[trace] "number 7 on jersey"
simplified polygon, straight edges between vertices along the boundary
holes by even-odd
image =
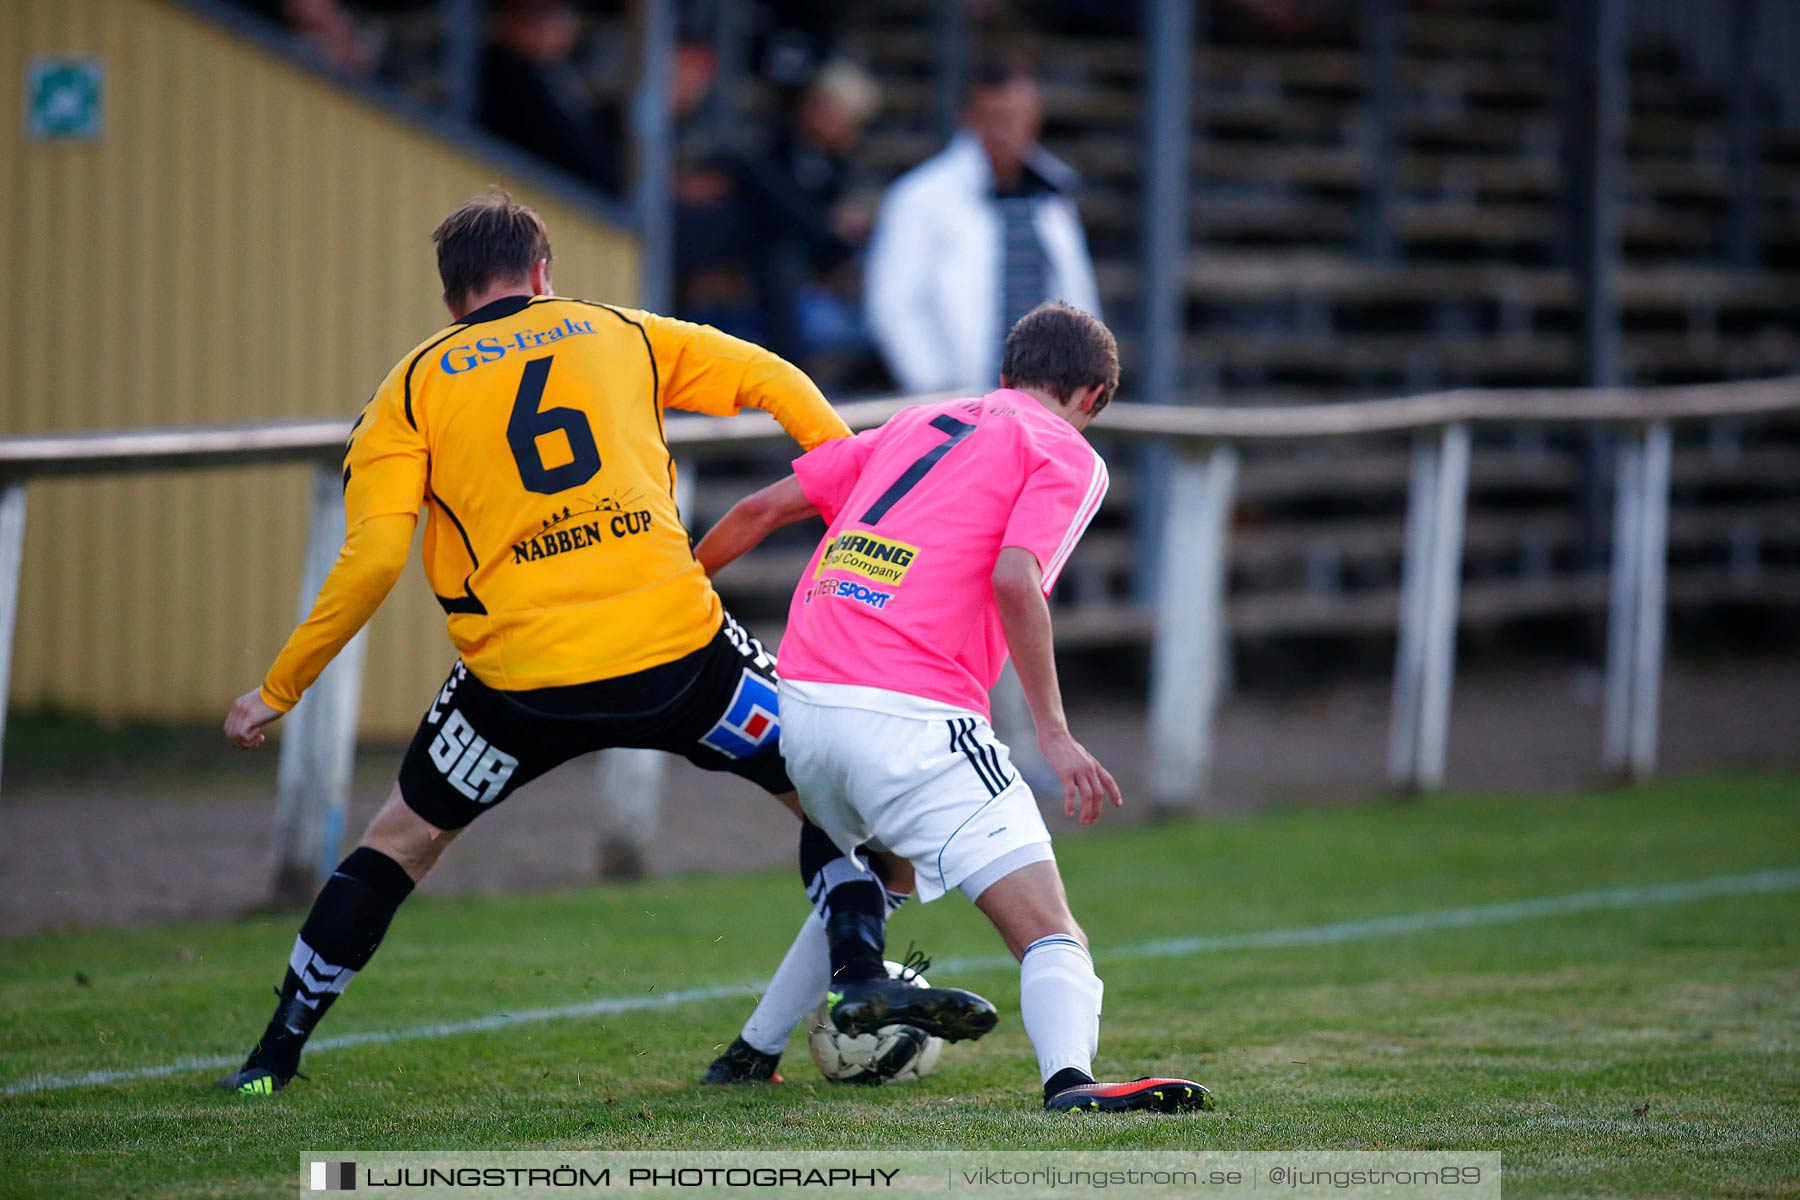
[[[930,422],[931,426],[948,435],[948,439],[924,453],[884,491],[861,517],[862,524],[875,524],[902,498],[915,487],[934,466],[952,449],[976,430],[976,425],[959,420],[947,414],[940,414]]]

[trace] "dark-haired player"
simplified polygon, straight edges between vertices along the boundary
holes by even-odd
[[[380,605],[404,567],[420,508],[428,511],[422,558],[460,658],[426,710],[387,802],[320,892],[294,943],[273,1016],[242,1068],[219,1082],[239,1094],[266,1095],[286,1085],[317,1022],[374,954],[396,910],[462,829],[522,785],[572,757],[608,747],[655,747],[752,780],[798,811],[780,750],[774,660],[727,614],[694,556],[675,501],[675,464],[662,432],[665,407],[730,416],[746,405],[767,411],[806,449],[849,433],[809,379],[778,356],[704,326],[552,294],[550,241],[536,213],[496,192],[459,207],[433,233],[445,304],[454,320],[395,365],[354,425],[344,459],[347,540],[308,618],[295,630],[259,688],[237,699],[224,726],[233,744],[253,749]],[[878,924],[884,915],[880,890],[862,883],[832,900]]]
[[[795,461],[793,475],[739,503],[695,550],[710,575],[752,548],[775,528],[817,514],[829,526],[794,594],[782,650],[783,752],[809,818],[854,862],[871,843],[912,862],[922,902],[958,887],[988,916],[1020,963],[1021,1015],[1040,1062],[1044,1105],[1053,1110],[1191,1109],[1209,1106],[1206,1088],[1178,1077],[1103,1084],[1093,1079],[1102,992],[1083,933],[1071,914],[1043,818],[988,721],[988,696],[1010,652],[1034,717],[1041,751],[1063,784],[1066,813],[1087,825],[1123,797],[1111,776],[1069,732],[1057,681],[1047,596],[1105,495],[1108,472],[1081,432],[1113,396],[1120,375],[1115,339],[1099,320],[1063,303],[1042,304],[1017,321],[1005,342],[1000,389],[985,396],[910,407],[878,429],[822,445]],[[776,1049],[797,1017],[825,994],[835,1027],[856,1036],[892,1022],[879,946],[854,944],[854,930],[825,926],[825,948],[809,921],[769,992],[795,997],[784,1013],[759,1011],[745,1033]],[[830,953],[830,980],[822,987],[821,949]]]

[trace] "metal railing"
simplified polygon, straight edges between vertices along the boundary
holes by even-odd
[[[1354,403],[1255,408],[1113,405],[1094,429],[1112,439],[1153,441],[1176,448],[1166,503],[1182,519],[1163,521],[1154,611],[1148,722],[1151,802],[1165,809],[1192,805],[1203,792],[1213,754],[1213,726],[1228,652],[1225,597],[1238,444],[1413,434],[1388,765],[1390,781],[1399,789],[1426,790],[1442,784],[1448,734],[1472,428],[1484,425],[1610,427],[1617,440],[1603,755],[1605,767],[1637,781],[1655,771],[1664,618],[1672,423],[1800,412],[1799,377],[1690,387],[1603,390],[1460,391]],[[14,624],[17,615],[28,484],[50,478],[282,463],[317,465],[298,611],[308,611],[344,537],[340,468],[345,422],[332,421],[0,438],[0,734],[4,729]],[[347,803],[359,706],[363,648],[353,640],[289,717],[282,744],[275,826],[278,894],[305,894],[337,860]],[[618,810],[604,820],[603,860],[625,871],[638,864],[655,825],[653,751],[602,755],[601,793]],[[750,415],[729,421],[676,416],[666,423],[667,442],[686,463],[787,442],[774,422]],[[919,398],[848,403],[839,410],[853,428],[870,428]]]

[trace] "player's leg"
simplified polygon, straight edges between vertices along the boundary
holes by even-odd
[[[710,1085],[782,1081],[777,1069],[793,1028],[823,999],[829,975],[828,949],[823,924],[815,912],[809,914],[738,1036],[708,1065],[699,1082]]]
[[[762,787],[803,819],[799,854],[801,878],[810,899],[828,926],[841,928],[844,934],[830,938],[846,957],[831,961],[833,974],[848,977],[886,977],[881,961],[885,938],[886,895],[878,879],[805,819],[784,752],[775,660],[747,630],[726,613],[720,632],[699,659],[698,673],[680,711],[643,743],[679,753],[704,769],[733,773]]]
[[[1204,1104],[1206,1090],[1186,1081],[1143,1081],[1122,1085],[1095,1084],[1091,1076],[1103,990],[1086,947],[1086,939],[1069,908],[1044,821],[1031,792],[1011,766],[1010,752],[981,717],[969,715],[919,724],[938,727],[912,739],[884,729],[884,742],[901,742],[914,786],[883,801],[863,803],[873,837],[915,863],[922,901],[958,887],[988,915],[1021,963],[1021,1016],[1039,1055],[1047,1105],[1082,1108],[1192,1107]],[[876,755],[864,755],[880,769],[893,770],[893,752],[885,748]]]
[[[427,873],[458,831],[436,831],[405,806],[397,784],[357,847],[344,858],[322,888],[296,938],[271,1020],[241,1069],[220,1082],[232,1090],[262,1095],[279,1089],[296,1073],[302,1050],[313,1029],[358,972],[367,966],[398,908]]]
[[[1060,873],[1053,858],[1029,863],[991,880],[975,877],[962,886],[995,926],[1020,964],[1021,1018],[1039,1060],[1045,1107],[1060,1110],[1106,1110],[1151,1109],[1167,1112],[1210,1107],[1210,1094],[1200,1084],[1181,1079],[1148,1077],[1126,1083],[1096,1083],[1091,1069],[1097,1052],[1103,985],[1095,971],[1085,935],[1070,912]]]
[[[865,890],[874,873],[850,855],[838,852],[813,877],[829,881],[835,872],[838,881],[828,894],[829,908],[822,922],[831,974],[826,993],[833,1025],[850,1036],[874,1032],[887,1025],[908,1025],[947,1041],[977,1040],[997,1025],[998,1013],[991,1001],[963,988],[918,987],[909,976],[929,968],[929,958],[909,954],[904,977],[890,978],[885,961],[885,913],[871,914],[868,908],[882,904]],[[874,897],[885,896],[876,882]]]
[[[934,723],[855,709],[812,704],[784,688],[783,750],[809,819],[802,838],[802,877],[814,902],[821,904],[832,976],[827,996],[834,1026],[853,1037],[892,1024],[908,1025],[950,1042],[982,1037],[997,1024],[997,1011],[988,1000],[962,988],[916,987],[911,979],[889,979],[885,964],[885,926],[881,888],[856,851],[871,840],[901,857],[912,857],[882,838],[873,838],[864,809],[875,810],[896,786],[903,792],[912,788],[910,773],[918,758],[941,749],[941,728]],[[931,752],[915,742],[930,742]]]
[[[1021,966],[1021,1017],[1038,1058],[1046,1096],[1076,1083],[1092,1083],[1091,1062],[1097,1051],[1103,986],[1094,969],[1084,935],[1069,909],[1057,864],[1052,859],[1023,866],[982,889],[969,889],[977,906],[990,919]]]
[[[829,981],[844,982],[885,978],[886,921],[889,915],[912,890],[911,864],[884,855],[897,866],[883,867],[863,845],[848,855],[818,826],[801,812],[798,859],[801,882],[824,930],[826,946],[825,964]],[[798,808],[797,791],[780,798]],[[892,890],[887,884],[896,871],[901,882]]]
[[[577,751],[563,752],[523,723],[459,662],[423,720],[402,763],[399,780],[361,839],[324,884],[295,940],[270,1021],[242,1068],[218,1081],[221,1087],[250,1096],[279,1091],[297,1072],[301,1054],[315,1027],[356,975],[370,963],[397,910],[465,826],[517,788]]]
[[[832,977],[832,958],[826,923],[830,900],[821,880],[809,880],[808,894],[818,898],[738,1037],[711,1063],[701,1082],[713,1084],[762,1081],[776,1078],[776,1067],[795,1027],[824,1000]],[[911,895],[913,884],[911,863],[877,851],[869,856],[883,891],[885,914],[890,917]],[[809,839],[802,833],[802,875],[806,876],[806,846]]]
[[[680,708],[636,743],[677,752],[704,769],[731,772],[758,784],[791,809],[797,806],[796,788],[784,752],[775,662],[754,636],[727,614],[717,637],[699,658],[699,671]],[[828,930],[827,967],[840,977],[866,979],[870,989],[885,990],[888,983],[882,956],[885,943],[886,893],[877,878],[826,835],[803,833],[800,856],[802,881]],[[714,1064],[719,1075],[748,1076],[774,1071],[765,1053],[735,1041]],[[992,1006],[970,993],[956,993],[976,1003],[964,1007],[986,1010],[986,1025],[978,1018],[921,1027],[952,1040],[978,1036],[993,1026]],[[814,970],[819,957],[805,949],[794,959],[795,971]],[[796,987],[778,1002],[785,1009],[801,991],[801,977],[796,977]],[[913,989],[915,1006],[926,1004],[933,989]],[[817,948],[804,929],[801,938]]]
[[[806,892],[822,919],[828,947],[829,981],[839,984],[863,980],[885,979],[886,891],[867,861],[842,851],[821,828],[808,819],[802,822],[799,843],[799,871]]]

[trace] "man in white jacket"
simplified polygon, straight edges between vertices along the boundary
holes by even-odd
[[[1004,60],[979,64],[972,73],[963,109],[963,126],[946,149],[894,182],[881,205],[868,254],[865,291],[869,327],[899,385],[908,392],[942,392],[983,386],[996,377],[1002,344],[1014,321],[1045,300],[1061,299],[1092,314],[1100,311],[1094,272],[1072,193],[1078,180],[1074,171],[1037,144],[1043,116],[1035,82],[1022,64]]]

